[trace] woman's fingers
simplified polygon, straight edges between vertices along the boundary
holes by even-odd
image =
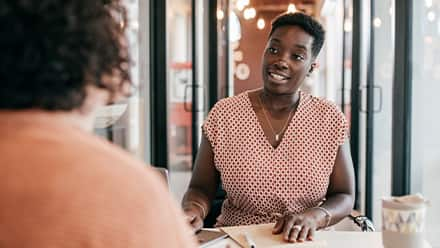
[[[287,216],[284,223],[283,231],[283,235],[285,240],[288,241],[290,240],[290,235],[293,230],[292,229],[294,225],[294,221],[295,219],[291,216]]]
[[[272,231],[273,234],[280,234],[282,232],[284,225],[284,218],[280,218],[276,223]]]
[[[299,242],[304,242],[306,239],[308,235],[310,230],[312,229],[307,226],[303,226],[298,235],[297,240]]]
[[[293,225],[291,229],[290,234],[288,237],[287,241],[292,242],[297,242],[298,240],[298,236],[299,234],[303,228],[301,225],[296,224],[294,225]]]
[[[192,230],[196,232],[199,230],[203,227],[203,221],[201,217],[198,213],[197,211],[194,211],[190,209],[188,209],[184,211],[186,218],[187,223],[194,229]]]
[[[191,223],[195,220],[196,216],[197,215],[190,215],[186,214],[186,221],[189,223]]]
[[[203,226],[203,222],[201,218],[200,217],[196,217],[193,221],[192,223],[191,221],[191,225],[193,228],[194,232],[198,232]]]
[[[312,241],[314,238],[316,230],[316,228],[311,228],[308,233],[307,238],[307,240]]]
[[[317,223],[315,219],[299,214],[301,215],[287,215],[279,219],[276,223],[273,229],[272,234],[278,234],[282,233],[283,239],[289,242],[301,242],[313,240],[316,230]]]

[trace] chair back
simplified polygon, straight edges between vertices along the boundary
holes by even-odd
[[[370,232],[374,232],[375,228],[372,221],[367,217],[363,215],[362,215],[358,212],[359,211],[353,210],[350,215],[343,219],[343,220],[336,224],[331,227],[333,230],[340,231],[355,231]]]

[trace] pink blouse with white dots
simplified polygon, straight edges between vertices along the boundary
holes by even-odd
[[[248,95],[247,91],[236,96],[220,100],[210,112],[202,128],[213,149],[215,165],[220,174],[223,187],[227,194],[227,198],[223,203],[221,215],[217,218],[217,226],[246,225],[274,222],[279,215],[288,212],[299,213],[307,209],[318,205],[325,197],[336,156],[339,146],[343,144],[348,134],[348,124],[343,114],[336,105],[326,100],[312,96],[300,91],[300,100],[297,110],[288,126],[280,144],[275,148],[268,141],[260,125]]]

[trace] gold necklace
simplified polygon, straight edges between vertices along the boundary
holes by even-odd
[[[270,128],[275,138],[275,142],[279,142],[280,136],[284,132],[287,127],[292,114],[294,109],[293,107],[291,111],[290,109],[289,115],[285,123],[279,133],[276,133],[267,115],[266,110],[261,99],[261,95],[258,95],[258,99],[259,103],[262,108],[264,116],[269,125]]]

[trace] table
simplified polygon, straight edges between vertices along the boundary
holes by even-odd
[[[380,232],[358,232],[336,231],[322,231],[316,233],[316,238],[326,240],[328,248],[383,248],[381,234]],[[229,248],[241,248],[236,242],[229,238],[223,240],[209,246],[209,248],[223,248],[229,246]],[[431,246],[426,242],[424,248],[431,248]]]

